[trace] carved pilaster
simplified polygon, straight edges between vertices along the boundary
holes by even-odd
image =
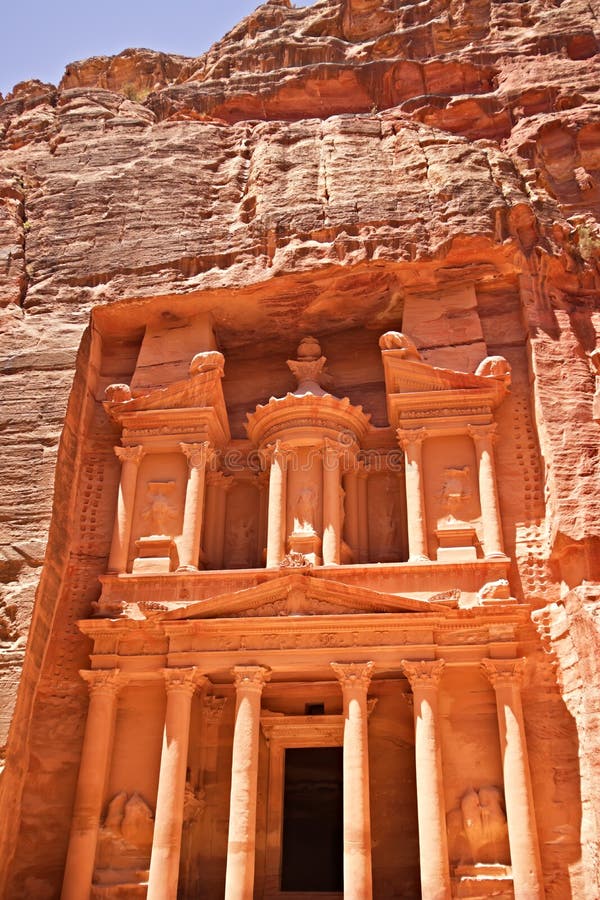
[[[341,524],[340,491],[341,485],[340,462],[346,449],[340,443],[326,438],[323,443],[323,530],[322,551],[323,565],[337,565],[340,561],[341,533]]]
[[[415,758],[417,782],[417,798],[422,896],[432,900],[446,900],[451,897],[441,747],[438,706],[438,693],[445,665],[443,660],[402,661],[401,666],[412,688],[414,700],[415,744]]]
[[[127,566],[127,561],[133,521],[133,512],[137,485],[138,469],[145,452],[144,448],[138,445],[124,447],[116,446],[113,451],[122,464],[116,514],[108,565],[108,572],[125,573]]]
[[[180,443],[180,449],[187,458],[188,462],[188,479],[186,491],[183,522],[183,528],[180,545],[180,569],[184,570],[195,571],[200,567],[200,540],[202,529],[203,512],[205,485],[205,470],[213,448],[209,441],[199,443]]]
[[[187,668],[162,670],[167,697],[154,830],[147,895],[148,900],[176,900],[178,883],[185,798],[186,773],[192,698],[196,690],[208,680],[196,667]]]
[[[496,480],[494,446],[497,440],[497,425],[493,423],[488,425],[468,426],[468,432],[473,440],[477,458],[479,489],[483,534],[483,544],[486,557],[504,557],[502,530]]]
[[[405,453],[405,481],[409,546],[409,561],[428,561],[427,535],[422,454],[422,446],[425,439],[429,436],[425,428],[407,429],[398,428],[396,433],[398,441]]]
[[[219,569],[223,568],[224,539],[225,529],[227,495],[233,484],[234,480],[231,476],[226,476],[221,470],[209,470],[205,476],[207,493],[204,529],[204,548],[208,568]]]
[[[526,741],[521,695],[521,689],[526,669],[526,659],[486,659],[481,662],[482,670],[491,683],[495,692],[500,741],[503,765],[504,787],[515,900],[541,900],[544,895],[544,889]]]
[[[88,896],[91,888],[101,813],[112,751],[118,690],[127,682],[118,669],[105,670],[82,670],[80,674],[87,684],[89,691],[89,703],[71,826],[69,845],[63,880],[61,900],[79,900],[83,896]]]

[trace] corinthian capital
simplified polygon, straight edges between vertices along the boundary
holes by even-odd
[[[396,436],[401,447],[406,451],[411,449],[417,445],[421,444],[429,435],[428,431],[424,428],[407,429],[399,428],[396,431]]]
[[[271,676],[271,671],[268,667],[258,666],[235,666],[233,670],[235,688],[239,691],[262,691],[265,683],[269,681]]]
[[[206,676],[195,667],[190,668],[172,669],[163,669],[162,673],[165,681],[165,685],[167,693],[179,691],[193,695],[196,690],[204,684],[207,680]]]
[[[401,666],[414,692],[415,688],[438,688],[445,665],[445,660],[421,661],[410,661],[402,660]]]
[[[140,445],[133,445],[124,447],[118,446],[114,447],[114,451],[118,459],[123,463],[128,462],[132,462],[136,465],[139,465],[145,453],[145,449]]]
[[[480,664],[482,670],[494,688],[506,686],[520,686],[523,682],[525,674],[527,662],[526,658],[519,658],[517,659],[483,659]]]
[[[100,670],[82,670],[78,673],[87,684],[90,695],[101,694],[116,695],[124,685],[127,679],[119,669],[110,669]]]
[[[203,442],[199,443],[180,443],[180,448],[183,454],[187,457],[190,468],[204,468],[206,465],[213,446],[208,442]]]
[[[475,443],[487,444],[494,445],[497,440],[497,427],[496,423],[492,423],[485,425],[469,425],[467,429],[468,433]]]
[[[348,688],[360,688],[366,692],[370,683],[375,662],[369,661],[364,663],[342,663],[332,662],[331,666],[343,689]]]

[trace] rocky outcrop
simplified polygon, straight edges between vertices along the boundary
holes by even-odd
[[[5,819],[19,810],[25,833],[35,814],[22,790],[30,764],[43,773],[43,727],[31,718],[43,702],[55,661],[47,651],[53,629],[68,627],[56,615],[65,571],[76,572],[83,606],[98,598],[94,579],[101,569],[91,507],[76,508],[70,473],[91,463],[82,456],[81,436],[96,416],[90,368],[98,332],[90,311],[101,310],[106,343],[113,308],[130,319],[130,338],[110,344],[112,382],[124,380],[133,369],[148,298],[164,298],[161,316],[184,316],[191,299],[212,308],[220,341],[229,348],[274,336],[347,327],[395,328],[412,302],[432,302],[431,327],[421,351],[432,354],[485,345],[513,362],[513,410],[526,424],[510,451],[518,462],[520,499],[508,516],[516,533],[513,592],[541,608],[555,602],[580,659],[589,656],[597,638],[593,599],[579,600],[582,583],[600,580],[600,473],[594,352],[600,343],[599,271],[600,119],[598,112],[598,3],[581,0],[374,2],[370,0],[324,0],[297,9],[287,0],[271,0],[258,8],[205,54],[193,60],[142,49],[70,64],[59,87],[32,81],[17,86],[0,104],[0,261],[3,519],[0,618],[1,747],[10,739],[10,755],[1,790],[0,829],[10,838]],[[556,658],[586,756],[599,752],[600,730],[589,693],[597,677],[559,648]],[[586,818],[588,860],[577,884],[595,897],[596,810]],[[482,328],[475,335],[463,303],[440,317],[434,302],[469,288]],[[41,873],[16,860],[20,890],[34,897]],[[71,624],[65,651],[71,673],[86,661]],[[67,707],[79,710],[83,701],[70,676],[61,685]],[[593,768],[585,768],[582,794],[595,798]],[[30,645],[15,718],[13,712],[28,633]],[[52,509],[54,516],[46,565],[40,575]],[[56,729],[62,727],[57,701],[48,702]],[[14,846],[9,840],[0,858],[11,861]]]

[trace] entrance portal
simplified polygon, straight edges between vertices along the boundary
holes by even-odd
[[[342,892],[343,886],[343,747],[313,747],[309,748],[286,748],[285,754],[284,807],[281,890],[285,892]]]

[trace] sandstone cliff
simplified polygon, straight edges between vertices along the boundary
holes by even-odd
[[[596,0],[425,0],[319,0],[313,6],[294,8],[288,0],[269,0],[202,56],[191,60],[142,49],[70,64],[59,86],[27,81],[0,102],[0,260],[3,526],[0,580],[0,745],[10,744],[0,815],[13,896],[55,896],[39,873],[59,864],[63,846],[41,851],[39,865],[13,854],[15,832],[4,825],[18,810],[25,840],[38,811],[24,780],[41,792],[51,772],[45,767],[44,742],[59,736],[32,725],[32,710],[48,696],[48,680],[57,675],[48,637],[64,626],[59,607],[71,603],[82,615],[94,598],[108,538],[95,532],[93,509],[77,507],[70,472],[83,464],[81,435],[96,415],[89,382],[92,309],[140,310],[146,298],[162,296],[172,314],[184,313],[189,297],[200,297],[213,311],[223,345],[236,346],[242,322],[245,342],[290,330],[322,332],[342,324],[384,329],[407,309],[407,298],[427,293],[440,299],[464,286],[473,286],[483,337],[435,315],[422,347],[449,360],[455,347],[477,356],[477,341],[515,360],[515,410],[532,422],[527,444],[517,448],[528,483],[511,514],[519,526],[514,577],[519,596],[539,608],[535,622],[557,664],[557,677],[577,726],[582,772],[584,863],[577,880],[582,897],[600,893],[597,790],[600,732],[594,699],[597,595],[600,581],[600,475],[596,351],[600,341],[599,269],[600,151],[598,32],[600,5]],[[126,373],[134,347],[114,346],[112,380]],[[86,658],[71,632],[61,651],[74,668]],[[60,594],[66,569],[76,572],[76,597]],[[42,570],[52,506],[54,521]],[[64,704],[81,703],[65,689]],[[28,663],[20,676],[28,634]],[[521,350],[530,361],[519,368]]]

